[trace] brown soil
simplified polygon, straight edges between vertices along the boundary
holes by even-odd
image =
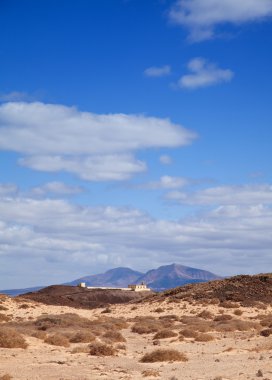
[[[150,296],[149,292],[138,292],[117,290],[87,289],[78,287],[59,285],[53,285],[35,292],[26,293],[15,298],[20,299],[29,299],[49,305],[66,306],[84,308],[88,308],[104,307],[110,304],[120,304],[127,303],[131,301],[135,301]]]
[[[218,280],[199,284],[192,284],[172,289],[161,294],[153,296],[153,300],[158,299],[163,299],[168,298],[173,301],[180,300],[208,302],[216,300],[217,302],[222,304],[222,307],[236,307],[234,302],[238,302],[243,306],[252,306],[256,305],[260,302],[267,304],[272,304],[272,274],[261,274],[252,276],[246,275],[240,275],[222,280]]]

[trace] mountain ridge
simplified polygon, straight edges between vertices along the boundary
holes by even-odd
[[[97,287],[101,286],[114,287],[127,287],[129,284],[134,283],[138,284],[142,282],[146,283],[147,286],[156,291],[161,291],[192,283],[206,282],[209,281],[224,278],[211,272],[201,269],[186,266],[174,263],[173,264],[161,266],[156,269],[152,269],[144,273],[125,267],[119,267],[111,269],[103,273],[81,277],[70,282],[67,282],[61,285],[74,286],[81,282],[85,282],[87,286],[92,286]],[[21,289],[16,289],[0,290],[0,292],[12,296],[14,296],[41,289],[46,287],[38,286],[36,287]]]

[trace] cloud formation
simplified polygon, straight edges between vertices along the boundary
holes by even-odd
[[[172,162],[172,158],[168,155],[161,155],[159,158],[160,163],[162,163],[164,165],[170,165]]]
[[[199,205],[237,205],[268,204],[272,204],[272,185],[268,184],[257,185],[244,185],[222,186],[214,187],[205,189],[190,193],[178,191],[169,192],[166,197],[169,199],[177,201],[184,204]]]
[[[190,60],[187,66],[189,71],[192,73],[184,75],[178,80],[178,86],[182,88],[193,89],[201,88],[202,87],[206,87],[218,84],[231,81],[234,75],[232,71],[228,69],[223,69],[219,68],[216,64],[209,62],[202,58],[195,58]]]
[[[176,189],[184,187],[189,184],[189,180],[185,178],[181,177],[175,177],[166,175],[161,177],[160,177],[159,181],[153,181],[141,186],[142,188],[149,189],[155,189],[153,190],[160,189]]]
[[[229,201],[217,206],[199,217],[174,221],[153,218],[137,209],[110,207],[99,207],[77,206],[66,200],[56,199],[38,199],[15,195],[13,196],[0,196],[0,268],[6,268],[2,274],[0,288],[7,287],[7,281],[14,281],[14,275],[18,280],[17,286],[22,286],[61,282],[82,274],[90,274],[102,269],[118,266],[130,266],[142,270],[150,269],[150,264],[157,266],[172,262],[177,262],[193,266],[202,267],[221,274],[250,273],[265,271],[271,263],[271,254],[272,236],[271,232],[272,218],[272,199],[263,196],[247,198],[247,202],[240,205],[229,205]],[[37,279],[34,273],[38,267],[42,268]],[[262,199],[270,204],[258,204]],[[6,265],[10,265],[10,278]],[[233,195],[233,188],[228,188],[229,192]],[[22,266],[24,266],[23,276],[21,279]],[[239,201],[245,193],[239,195]],[[28,278],[34,282],[29,283]]]
[[[20,164],[37,170],[50,171],[58,171],[63,170],[73,173],[86,180],[122,180],[146,169],[146,164],[138,160],[134,157],[135,152],[142,149],[168,147],[173,148],[189,144],[196,138],[196,134],[169,120],[141,115],[112,114],[102,115],[86,112],[80,112],[76,108],[37,102],[33,103],[15,103],[1,104],[0,109],[0,149],[17,152],[25,155],[19,160]]]
[[[161,77],[170,75],[171,71],[171,66],[169,65],[164,65],[166,66],[157,67],[153,66],[148,68],[144,71],[144,74],[149,77]]]
[[[241,1],[233,0],[177,0],[174,4],[169,13],[169,17],[171,21],[188,29],[189,31],[189,36],[192,41],[199,41],[211,38],[216,34],[218,25],[228,24],[239,25],[244,23],[260,21],[272,16],[272,0],[245,0]]]
[[[32,188],[31,192],[33,195],[37,195],[42,196],[47,194],[60,195],[71,195],[80,193],[84,190],[79,186],[74,186],[68,185],[62,182],[54,181],[43,184],[43,185],[40,186]]]

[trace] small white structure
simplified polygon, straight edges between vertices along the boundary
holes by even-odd
[[[114,290],[133,291],[137,291],[135,292],[144,291],[151,291],[151,289],[149,288],[147,288],[146,284],[142,282],[141,284],[131,284],[126,288],[102,287],[98,286],[96,287],[92,287],[86,286],[86,282],[82,282],[77,285],[77,286],[82,288],[91,289],[97,289],[110,290]]]
[[[149,291],[152,289],[148,288],[147,288],[146,284],[142,282],[141,284],[134,284],[128,285],[128,288],[132,290],[133,291]]]

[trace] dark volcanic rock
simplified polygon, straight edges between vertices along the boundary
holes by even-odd
[[[268,304],[272,304],[272,274],[261,274],[259,275],[242,275],[236,276],[222,280],[218,280],[199,284],[192,284],[169,290],[155,297],[162,298],[179,299],[201,301],[207,301],[215,299],[220,302],[229,301],[238,302],[243,306],[252,306],[260,302]]]
[[[46,304],[51,305],[66,306],[84,308],[90,308],[103,307],[112,304],[120,304],[138,300],[150,296],[150,292],[138,292],[117,290],[89,289],[71,286],[57,285],[53,285],[35,292],[28,293],[18,296],[25,299],[29,299]]]

